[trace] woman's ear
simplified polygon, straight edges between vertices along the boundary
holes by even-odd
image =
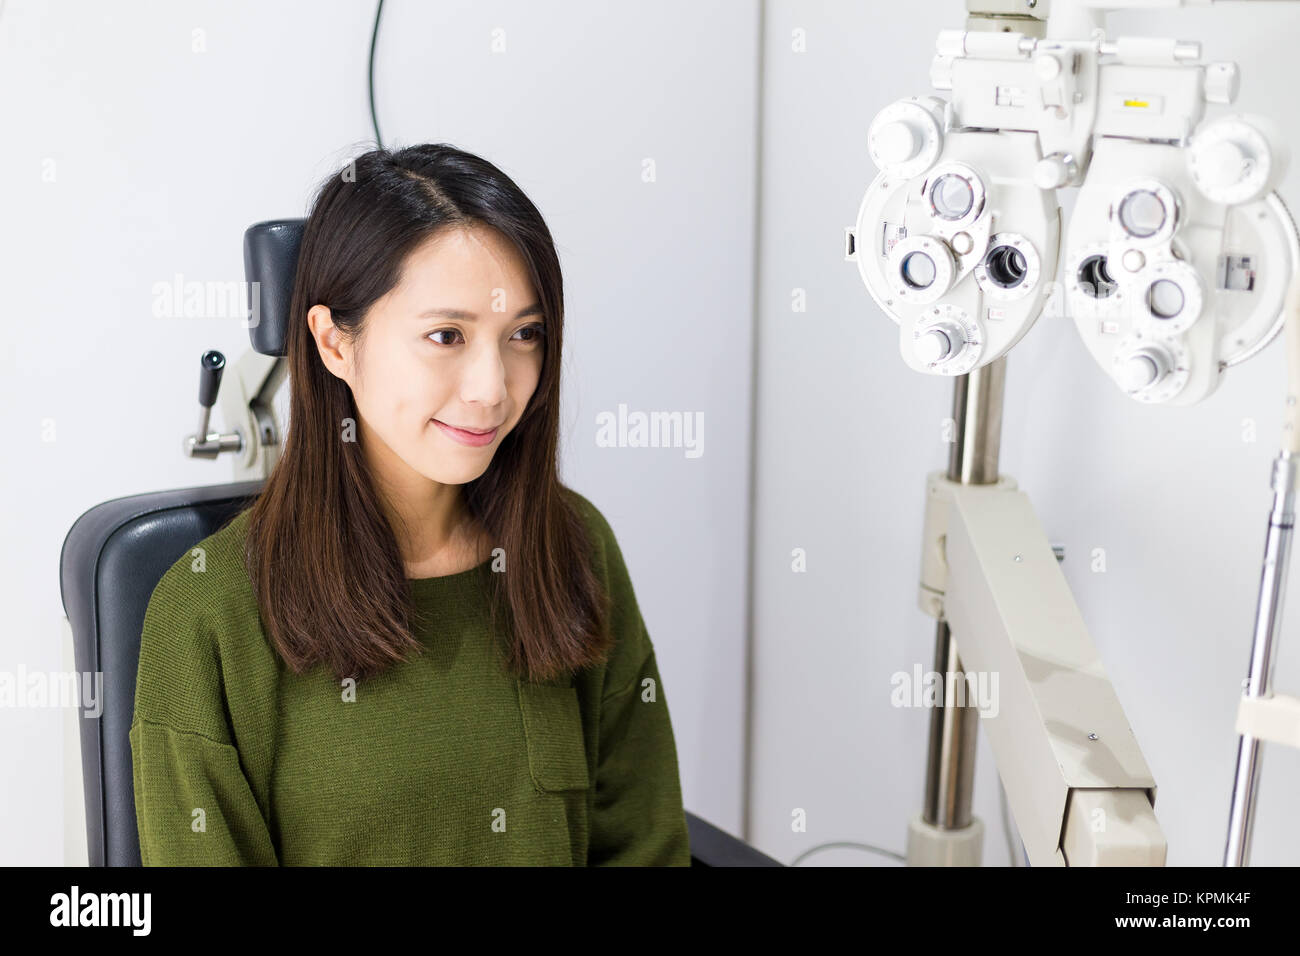
[[[307,322],[323,363],[328,371],[351,385],[352,372],[351,363],[351,350],[333,322],[331,312],[328,307],[318,304],[311,307],[307,315]]]

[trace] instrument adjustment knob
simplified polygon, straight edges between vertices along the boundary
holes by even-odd
[[[1162,349],[1155,347],[1143,347],[1130,354],[1119,366],[1120,383],[1126,392],[1137,392],[1156,383],[1168,373],[1170,366],[1168,358]]]
[[[966,344],[965,336],[960,328],[949,322],[942,322],[926,327],[915,340],[915,348],[918,359],[925,364],[932,364],[943,361],[957,354]]]

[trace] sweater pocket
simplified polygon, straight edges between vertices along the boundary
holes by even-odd
[[[589,785],[583,730],[576,689],[572,687],[535,683],[519,680],[518,688],[531,776],[538,789],[545,791],[586,789]]]

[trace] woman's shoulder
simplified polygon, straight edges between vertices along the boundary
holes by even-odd
[[[618,554],[618,544],[612,528],[605,516],[595,504],[586,497],[573,489],[562,485],[561,489],[568,501],[581,518],[594,556],[603,570],[612,555]]]
[[[223,676],[222,653],[226,630],[245,625],[250,619],[240,613],[247,610],[253,594],[242,560],[248,513],[242,512],[217,531],[195,543],[164,572],[153,591],[145,613],[140,640],[135,707],[135,717],[202,735],[219,742],[228,742],[229,735],[215,701],[219,700]]]
[[[243,558],[250,509],[244,509],[216,531],[192,545],[169,566],[154,587],[146,613],[146,622],[161,617],[173,622],[186,620],[195,625],[209,626],[229,616],[232,605],[245,605],[253,594]]]
[[[583,518],[593,543],[596,572],[604,583],[611,602],[609,624],[615,642],[608,663],[605,678],[606,687],[624,687],[642,668],[647,657],[653,653],[653,645],[646,628],[629,571],[610,522],[594,503],[574,490],[565,487],[566,493]]]

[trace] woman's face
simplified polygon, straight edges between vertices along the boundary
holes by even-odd
[[[374,304],[365,318],[359,350],[329,332],[328,309],[317,305],[308,313],[311,326],[322,345],[321,354],[328,368],[350,384],[360,419],[357,424],[372,468],[392,490],[419,499],[430,481],[447,485],[462,485],[484,474],[501,440],[515,427],[539,381],[544,353],[541,309],[523,260],[510,242],[493,228],[478,225],[446,228],[410,253],[397,286]],[[457,429],[491,433],[474,436]]]

